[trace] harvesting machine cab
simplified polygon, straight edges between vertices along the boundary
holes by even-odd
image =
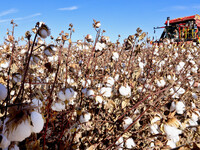
[[[167,19],[165,23],[165,26],[161,27],[154,27],[154,32],[155,34],[155,29],[159,29],[164,28],[164,30],[158,42],[157,43],[163,42],[161,41],[166,38],[171,39],[173,39],[173,41],[178,43],[181,42],[187,42],[185,41],[191,42],[195,42],[200,43],[200,15],[192,15],[194,16],[190,16],[179,18],[174,19],[170,20],[170,17],[167,17]]]

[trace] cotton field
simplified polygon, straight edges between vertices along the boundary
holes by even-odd
[[[58,34],[58,37],[52,37],[50,28],[44,22],[38,22],[32,30],[26,32],[24,37],[18,38],[14,31],[16,25],[12,20],[11,27],[14,30],[8,31],[4,44],[0,46],[0,106],[1,110],[0,115],[1,119],[0,124],[0,148],[16,150],[21,149],[68,149],[87,150],[100,149],[105,150],[116,149],[120,150],[131,149],[144,149],[148,150],[161,149],[185,149],[200,148],[200,68],[200,45],[195,43],[188,44],[184,43],[177,44],[169,39],[165,39],[161,45],[152,45],[147,33],[138,28],[135,33],[133,33],[125,39],[118,38],[115,42],[111,42],[105,30],[101,29],[101,22],[94,20],[93,25],[96,35],[86,35],[85,38],[77,41],[72,41],[75,30],[73,24],[69,24],[69,29]],[[52,40],[48,43],[44,40],[48,37]],[[19,44],[22,40],[24,45]]]

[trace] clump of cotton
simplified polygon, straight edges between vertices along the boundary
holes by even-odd
[[[111,97],[112,93],[112,88],[108,87],[102,87],[100,90],[100,94],[102,94],[102,96],[109,97]]]
[[[11,142],[6,138],[7,137],[2,134],[0,134],[0,140],[1,138],[0,144],[0,148],[5,149],[9,146]]]
[[[17,141],[21,142],[22,141],[26,138],[30,136],[32,131],[30,123],[28,119],[25,119],[27,120],[21,122],[17,127],[12,130],[13,129],[8,129],[6,125],[7,120],[6,122],[5,120],[4,127],[4,133],[3,133],[7,138],[10,141]]]
[[[86,113],[82,115],[81,114],[79,121],[81,122],[79,123],[84,123],[88,122],[91,118],[91,114],[90,113]]]
[[[128,87],[128,83],[126,86],[122,86],[119,88],[119,92],[122,96],[129,97],[131,96],[131,89],[129,85]]]
[[[183,114],[185,110],[185,105],[182,101],[174,102],[174,100],[171,104],[170,109],[170,111],[172,111],[176,110],[177,114]]]
[[[123,121],[123,126],[124,130],[128,128],[128,126],[132,124],[133,122],[132,118],[128,117],[126,117]]]
[[[132,148],[136,147],[136,145],[133,139],[132,138],[128,138],[125,143],[125,147],[128,149],[132,149]]]
[[[53,103],[51,107],[53,111],[60,111],[65,110],[65,103],[62,101],[58,102]]]
[[[6,87],[2,84],[0,84],[0,101],[5,99],[7,96],[7,92],[8,92]]]
[[[33,111],[32,113],[31,111],[31,116],[32,128],[32,132],[37,133],[38,133],[43,129],[44,125],[44,120],[41,114],[35,111]]]

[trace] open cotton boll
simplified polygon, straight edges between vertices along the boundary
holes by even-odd
[[[5,124],[4,125],[4,134],[10,142],[11,141],[19,141],[19,142],[23,141],[23,140],[31,135],[31,126],[29,120],[26,119],[25,121],[22,121],[22,123],[18,125],[15,129],[11,130],[13,129],[8,129],[9,131],[8,133],[7,128]]]
[[[123,137],[120,137],[116,142],[115,144],[117,145],[117,149],[119,150],[120,149],[121,150],[123,148],[124,142]]]
[[[2,84],[0,84],[0,101],[5,99],[7,96],[7,88]]]
[[[65,94],[62,90],[58,92],[58,97],[60,100],[65,101],[66,99],[66,98]]]
[[[185,110],[185,104],[181,101],[177,101],[179,102],[172,102],[170,107],[170,111],[172,111],[176,110],[177,114],[183,114]]]
[[[53,104],[51,107],[53,111],[60,111],[65,110],[65,104],[62,100],[62,102],[58,102],[54,103]]]
[[[100,103],[100,105],[103,101],[103,97],[101,96],[96,96],[95,98],[96,104]]]
[[[31,111],[31,116],[32,128],[32,132],[37,133],[38,133],[42,130],[44,126],[44,122],[43,118],[41,114],[35,111],[33,111],[32,113]]]
[[[181,101],[180,101],[176,103],[176,108],[177,114],[183,114],[185,110],[185,104]]]
[[[87,80],[87,83],[85,80],[81,80],[82,86],[85,87],[89,87],[87,86],[91,85],[91,80]]]
[[[119,76],[119,74],[116,74],[114,78],[116,82],[117,80],[118,82]]]
[[[119,89],[119,93],[123,96],[130,97],[131,95],[131,90],[130,86],[126,85],[127,86],[121,86]]]
[[[92,98],[93,98],[93,97],[95,94],[94,90],[91,89],[86,91],[88,92],[86,93],[87,97]]]
[[[167,136],[167,139],[171,140],[176,143],[177,142],[179,141],[179,134],[183,133],[182,132],[182,130],[180,130],[175,127],[165,124],[164,126],[164,130]]]
[[[43,105],[42,101],[38,99],[35,98],[32,100],[32,104],[30,105],[41,108]]]
[[[19,147],[15,144],[14,146],[9,149],[10,150],[20,150]]]
[[[79,121],[81,122],[79,123],[84,123],[89,121],[91,118],[91,114],[90,113],[86,113],[82,115],[81,114]]]
[[[102,96],[109,97],[111,97],[112,93],[112,88],[108,87],[102,87],[100,90],[100,94],[102,94]]]
[[[0,148],[5,149],[9,146],[11,142],[2,134],[0,134],[0,140],[1,138],[0,144]]]
[[[131,148],[136,147],[136,145],[133,139],[132,138],[128,138],[125,143],[125,147],[128,149],[133,149]]]
[[[131,123],[132,125],[133,121],[130,117],[126,117],[123,121],[123,125],[124,131]]]
[[[106,46],[106,44],[104,43],[97,42],[96,45],[95,49],[96,47],[96,51],[102,51]]]
[[[119,55],[117,52],[113,52],[113,54],[112,59],[116,61],[118,61]]]
[[[192,93],[192,97],[195,99],[199,98],[198,97],[196,93]]]
[[[65,91],[65,95],[67,100],[69,100],[74,97],[75,91],[71,88],[67,88]]]
[[[110,87],[113,86],[115,81],[112,77],[108,77],[106,82],[106,86]]]
[[[172,148],[176,148],[176,143],[172,140],[168,140],[167,144],[166,145],[170,146]]]
[[[150,126],[150,132],[153,134],[158,134],[159,133],[158,129],[158,125],[157,124],[153,124],[151,125]]]
[[[164,87],[166,83],[165,80],[161,79],[163,80],[157,80],[157,82],[156,82],[158,87]]]

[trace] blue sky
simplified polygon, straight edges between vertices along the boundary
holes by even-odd
[[[17,29],[16,27],[15,37],[19,37],[23,35],[27,30],[31,30],[34,26],[36,22],[41,21],[45,22],[49,27],[53,36],[57,37],[61,30],[63,30],[67,32],[68,26],[71,22],[73,24],[75,29],[75,33],[73,34],[72,41],[76,41],[78,39],[83,39],[84,36],[91,33],[94,38],[95,32],[92,27],[93,19],[100,21],[102,25],[101,28],[106,30],[105,35],[110,37],[113,42],[117,39],[119,33],[121,35],[121,39],[125,38],[129,35],[134,34],[137,27],[140,27],[143,31],[148,32],[150,36],[153,36],[153,26],[163,26],[164,23],[167,17],[175,18],[179,17],[188,16],[196,14],[200,14],[200,0],[156,0],[152,1],[148,0],[33,0],[10,0],[4,1],[2,0],[0,7],[0,43],[2,43],[6,34],[7,28],[11,29],[10,20],[13,19],[18,25]],[[161,31],[156,32],[157,37],[160,37]]]

